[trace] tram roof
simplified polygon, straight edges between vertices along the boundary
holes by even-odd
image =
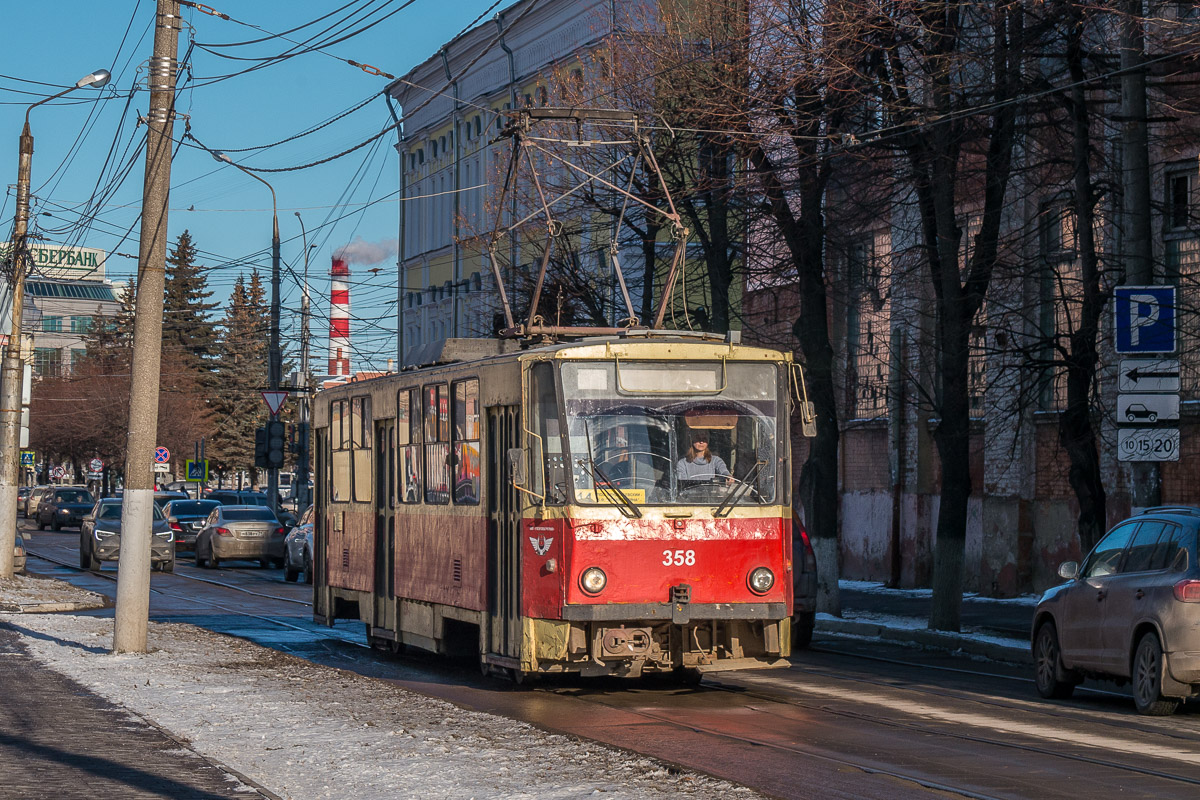
[[[615,345],[642,344],[658,344],[676,347],[680,345],[709,345],[715,348],[727,348],[731,351],[735,348],[740,357],[752,359],[776,359],[789,357],[782,352],[766,348],[741,345],[740,332],[732,332],[724,336],[715,333],[683,331],[652,331],[641,329],[622,334],[579,338],[565,341],[532,345],[511,339],[487,338],[450,338],[429,343],[415,349],[411,356],[413,363],[405,366],[403,371],[481,361],[510,356],[561,352],[566,350],[579,351],[582,357],[600,357]],[[605,348],[598,352],[589,352],[595,348]]]

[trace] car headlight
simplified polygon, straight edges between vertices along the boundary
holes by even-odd
[[[748,581],[749,588],[754,592],[760,594],[764,594],[771,589],[775,581],[774,576],[770,569],[764,567],[760,567],[755,569],[749,574]]]
[[[583,572],[580,578],[580,587],[587,593],[593,595],[597,595],[605,588],[607,580],[605,573],[600,569],[596,567],[590,567]]]
[[[69,513],[70,512],[66,509],[58,509],[58,513],[64,515],[68,515]]]

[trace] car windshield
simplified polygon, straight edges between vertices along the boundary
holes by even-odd
[[[117,520],[121,519],[122,511],[122,502],[115,502],[113,503],[105,503],[101,505],[98,518],[105,520]],[[161,520],[165,519],[161,510],[156,504],[153,509],[153,520]]]
[[[170,511],[172,515],[206,515],[220,504],[215,501],[178,501],[170,503]]]
[[[92,495],[87,490],[77,490],[75,491],[60,491],[55,493],[55,501],[63,503],[87,503],[94,502]]]
[[[726,500],[741,505],[761,505],[775,502],[777,491],[778,364],[766,363],[690,362],[567,362],[561,370],[575,499],[581,504],[623,504],[680,505],[723,504]]]
[[[232,521],[277,521],[274,515],[269,508],[226,508],[222,515],[225,520]]]

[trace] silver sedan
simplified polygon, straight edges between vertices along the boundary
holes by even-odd
[[[98,501],[89,513],[83,517],[80,527],[80,568],[99,571],[102,561],[119,561],[121,543],[122,503],[121,498],[106,498]],[[152,569],[167,572],[174,572],[175,554],[170,528],[160,509],[154,505],[152,526],[151,557]]]
[[[196,539],[195,558],[197,566],[216,568],[225,560],[255,560],[264,568],[272,564],[282,568],[284,560],[284,538],[287,531],[269,507],[246,505],[220,505],[210,513]]]

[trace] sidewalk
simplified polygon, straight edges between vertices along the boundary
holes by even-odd
[[[1031,595],[1010,599],[1001,599],[964,595],[962,610],[962,633],[931,631],[927,628],[932,597],[931,589],[902,590],[885,588],[882,583],[842,581],[840,585],[842,617],[818,614],[816,630],[821,633],[878,639],[966,653],[996,660],[1027,664],[1031,663],[1029,631],[1037,596]]]
[[[150,654],[111,655],[112,618],[61,613],[0,613],[0,663],[7,689],[0,717],[0,797],[354,798],[358,800],[409,798],[561,800],[599,796],[632,800],[759,798],[751,790],[636,754],[545,731],[511,719],[473,711],[378,680],[306,661],[288,654],[186,624],[150,623]],[[50,579],[26,579],[26,590],[33,593],[46,583],[59,592],[76,588]],[[0,582],[0,598],[12,598],[17,582]]]

